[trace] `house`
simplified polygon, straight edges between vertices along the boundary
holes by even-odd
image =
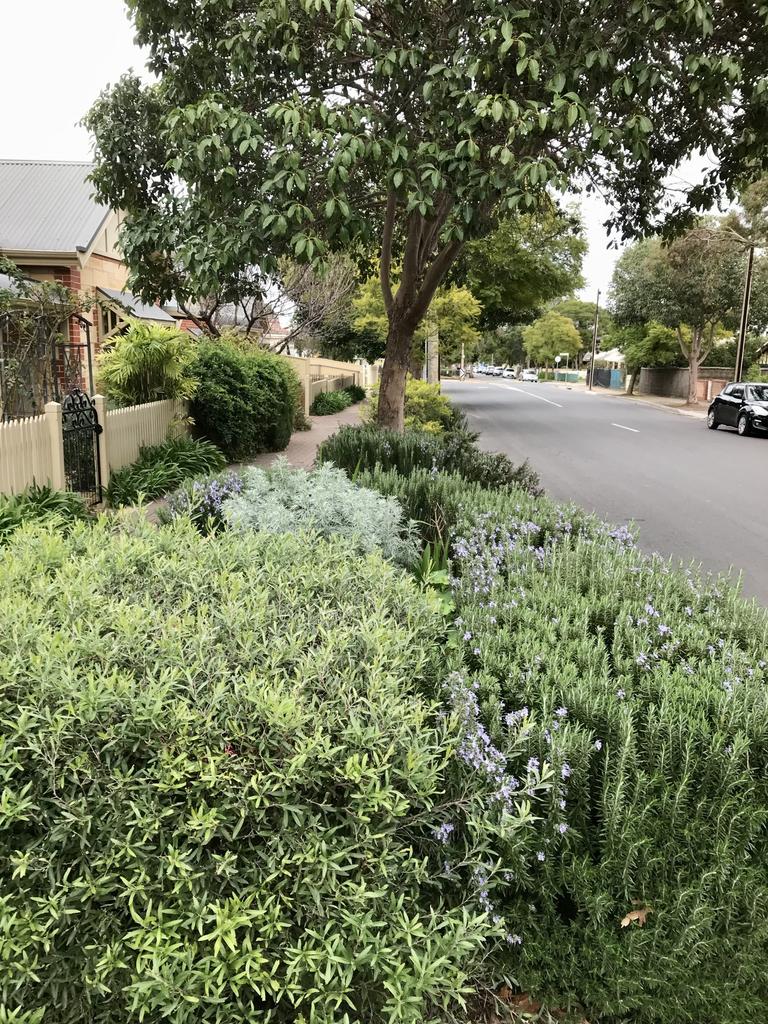
[[[88,178],[94,166],[88,162],[9,160],[0,160],[0,253],[16,263],[27,278],[57,281],[78,292],[96,297],[100,302],[91,312],[90,340],[94,351],[98,351],[104,341],[119,330],[127,315],[171,326],[175,319],[158,306],[146,305],[124,289],[129,272],[120,252],[118,234],[122,215],[98,203],[93,194],[93,187]],[[80,327],[73,322],[70,331],[73,343],[81,344]]]

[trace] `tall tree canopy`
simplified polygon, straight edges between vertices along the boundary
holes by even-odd
[[[328,249],[376,242],[389,331],[379,407],[380,423],[402,427],[404,386],[413,333],[467,239],[491,232],[502,215],[533,208],[545,189],[565,189],[575,174],[604,190],[615,202],[616,220],[625,234],[648,229],[664,200],[664,175],[689,152],[709,145],[719,159],[709,181],[689,192],[682,205],[708,205],[712,196],[764,156],[768,134],[765,36],[768,10],[762,0],[746,0],[734,7],[706,0],[546,0],[536,3],[460,0],[446,5],[429,0],[128,0],[140,44],[147,47],[156,85],[128,76],[102,95],[86,120],[96,139],[95,184],[99,197],[127,213],[122,241],[140,293],[163,297],[182,285],[190,295],[208,294],[249,266],[268,271],[286,250],[306,261],[320,260]],[[392,291],[392,263],[403,266],[398,291]]]
[[[689,403],[697,402],[696,388],[699,370],[712,349],[722,328],[733,330],[737,326],[742,297],[746,257],[744,248],[730,230],[721,225],[701,224],[666,246],[654,238],[637,243],[622,254],[615,268],[611,291],[613,308],[619,323],[641,323],[652,319],[676,330],[679,346],[689,363]],[[761,265],[756,276],[759,294],[766,279]],[[762,308],[765,304],[760,294],[756,307]]]
[[[490,330],[534,319],[546,304],[578,289],[583,283],[581,269],[587,246],[579,216],[574,211],[562,213],[550,203],[545,203],[539,212],[503,218],[495,230],[485,237],[468,243],[454,270],[453,277],[467,285],[483,306],[481,327]]]

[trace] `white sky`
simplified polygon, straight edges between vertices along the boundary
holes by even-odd
[[[128,69],[143,70],[142,51],[133,43],[133,29],[127,17],[123,0],[0,0],[0,41],[3,53],[0,65],[0,83],[5,87],[0,136],[0,158],[88,160],[92,154],[87,132],[77,124],[102,89]],[[598,287],[604,299],[618,252],[608,247],[608,240],[602,225],[610,213],[600,197],[591,196],[580,200],[590,249],[583,265],[586,284],[581,296],[593,300]]]

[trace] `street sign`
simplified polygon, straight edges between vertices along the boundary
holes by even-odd
[[[555,357],[555,361],[557,365],[558,364],[561,362],[561,355],[560,357],[559,355]]]

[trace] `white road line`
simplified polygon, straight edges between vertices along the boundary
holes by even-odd
[[[626,426],[616,423],[612,423],[611,425],[620,429],[621,429],[637,433],[640,432],[638,429]]]
[[[503,387],[505,391],[518,391],[522,394],[526,394],[530,398],[537,398],[541,401],[546,401],[549,406],[557,406],[558,409],[563,409],[559,401],[552,401],[540,394],[535,394],[521,387],[514,387],[510,384],[497,384],[496,387]]]

